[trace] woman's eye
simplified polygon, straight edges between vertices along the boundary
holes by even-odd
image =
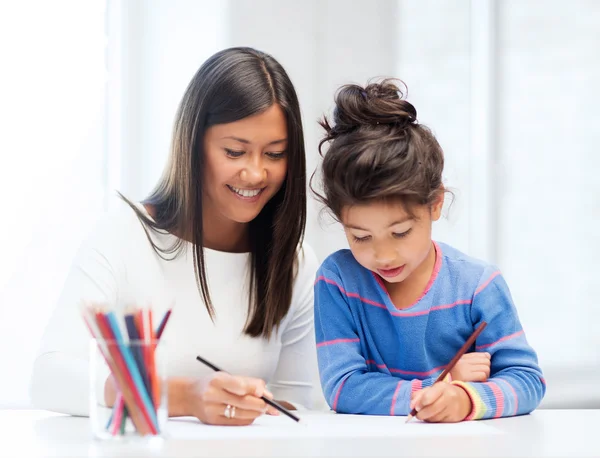
[[[246,153],[243,151],[239,151],[227,149],[225,149],[227,156],[235,158],[242,156],[242,155]]]
[[[266,155],[273,159],[279,159],[283,158],[286,154],[285,150],[281,152],[267,152]]]

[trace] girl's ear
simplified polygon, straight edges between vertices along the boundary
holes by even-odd
[[[436,198],[431,207],[431,217],[432,221],[438,221],[441,216],[442,208],[444,203],[445,189],[441,188],[437,191]]]

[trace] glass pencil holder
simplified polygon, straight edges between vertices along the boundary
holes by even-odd
[[[156,340],[132,340],[123,342],[114,340],[92,339],[90,345],[90,396],[89,415],[92,433],[95,439],[119,441],[144,440],[163,437],[168,417],[168,396],[166,366],[166,342]]]

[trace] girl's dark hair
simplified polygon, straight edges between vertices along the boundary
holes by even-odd
[[[324,116],[320,123],[327,133],[319,145],[319,151],[323,157],[322,147],[329,142],[329,148],[322,162],[322,180],[323,194],[313,191],[339,221],[343,207],[375,200],[397,199],[401,201],[409,214],[413,205],[432,205],[442,189],[442,175],[444,161],[442,149],[430,130],[417,122],[417,113],[415,107],[403,98],[403,94],[394,80],[386,79],[378,83],[372,83],[364,87],[352,84],[341,87],[335,97],[335,106],[332,123]]]
[[[306,220],[306,176],[305,151],[299,104],[294,87],[283,67],[271,55],[249,48],[230,48],[213,55],[199,69],[188,85],[176,115],[169,159],[162,176],[152,193],[141,203],[155,207],[154,222],[129,201],[125,199],[138,216],[155,251],[165,260],[172,260],[182,252],[183,239],[192,241],[197,284],[212,319],[215,313],[210,297],[203,246],[202,193],[205,162],[203,141],[206,130],[213,125],[233,122],[262,112],[277,103],[285,113],[288,137],[287,156],[287,174],[283,186],[249,225],[251,259],[250,298],[245,333],[253,337],[261,336],[268,338],[286,315],[291,304],[293,282],[297,263],[297,251],[303,239]],[[181,236],[173,246],[161,249],[151,238],[148,229],[158,233],[167,231]]]

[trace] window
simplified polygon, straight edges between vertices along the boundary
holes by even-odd
[[[3,246],[0,262],[0,364],[2,370],[0,406],[22,406],[28,403],[28,383],[32,364],[47,320],[55,305],[71,262],[81,240],[106,204],[108,172],[105,135],[107,71],[106,1],[99,0],[82,2],[75,0],[56,2],[9,2],[0,4],[0,48],[3,61],[0,79],[0,126],[0,194],[2,198],[0,237]]]

